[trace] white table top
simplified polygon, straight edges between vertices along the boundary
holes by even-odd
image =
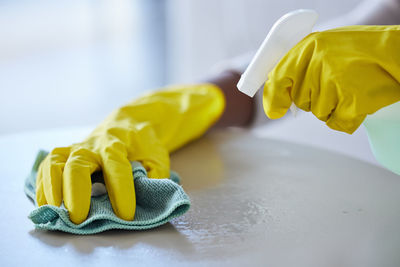
[[[183,216],[157,229],[141,232],[113,231],[91,236],[78,236],[62,233],[35,230],[27,216],[34,206],[23,194],[23,182],[30,169],[38,149],[70,144],[82,139],[90,129],[74,129],[20,134],[0,137],[0,172],[2,184],[0,188],[1,217],[0,266],[43,265],[71,266],[75,264],[93,266],[108,266],[112,264],[158,266],[207,266],[211,265],[264,266],[399,266],[400,260],[400,177],[375,165],[328,151],[301,145],[259,137],[248,131],[226,130],[210,134],[172,155],[172,168],[181,174],[184,188],[191,198],[193,207]]]

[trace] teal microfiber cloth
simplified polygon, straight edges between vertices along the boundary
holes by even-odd
[[[143,230],[153,228],[166,223],[176,217],[183,215],[190,207],[190,199],[179,184],[179,177],[176,173],[171,171],[170,175],[170,179],[148,179],[146,170],[137,162],[132,162],[134,181],[136,196],[136,210],[135,217],[133,221],[122,220],[115,215],[108,197],[107,193],[97,196],[92,196],[91,200],[90,209],[87,219],[82,223],[77,225],[70,221],[68,212],[63,205],[59,207],[48,205],[37,207],[30,213],[28,217],[34,224],[37,229],[56,230],[82,235],[99,233],[110,229]],[[27,196],[35,203],[35,188],[36,177],[39,165],[48,153],[44,151],[39,151],[32,169],[30,175],[26,178],[24,190]],[[92,175],[92,181],[99,182],[103,181],[103,177],[101,172],[97,172]]]

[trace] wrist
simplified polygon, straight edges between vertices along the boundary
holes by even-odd
[[[215,85],[221,90],[224,95],[226,104],[225,109],[222,115],[218,121],[215,125],[215,127],[241,126],[245,126],[249,125],[252,121],[254,117],[255,109],[254,99],[249,97],[238,90],[236,86],[240,78],[240,73],[232,70],[226,70],[213,77],[209,78],[207,82]]]

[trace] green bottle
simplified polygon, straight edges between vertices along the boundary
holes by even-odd
[[[397,174],[400,175],[400,100],[399,102],[383,108],[371,115],[368,115],[363,124],[366,128],[371,148],[375,157],[383,166]]]

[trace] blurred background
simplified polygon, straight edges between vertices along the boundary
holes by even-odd
[[[147,90],[156,88],[172,83],[183,83],[199,81],[219,62],[257,49],[273,24],[284,13],[299,8],[313,8],[320,14],[319,22],[323,23],[348,12],[358,4],[360,0],[319,1],[315,0],[164,0],[60,0],[56,1],[44,0],[31,1],[21,0],[0,0],[0,135],[31,130],[97,124],[112,110]]]

